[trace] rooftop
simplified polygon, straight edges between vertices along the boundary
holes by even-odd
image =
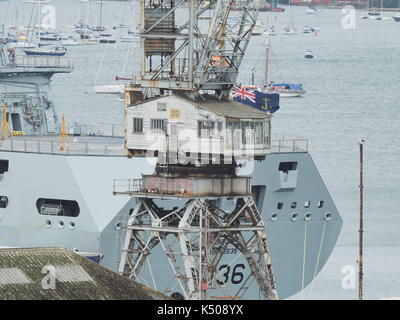
[[[265,112],[258,110],[257,109],[238,102],[222,100],[217,99],[215,96],[209,95],[204,95],[206,101],[198,100],[198,106],[203,109],[210,111],[218,115],[230,118],[243,119],[262,119],[271,118],[271,115]],[[184,99],[190,99],[181,97]]]
[[[0,300],[7,300],[163,300],[169,298],[164,295],[103,267],[69,250],[62,248],[12,248],[8,249],[0,249]],[[55,285],[51,288],[50,272],[52,266],[55,271]]]
[[[262,111],[247,105],[229,100],[220,100],[214,95],[205,94],[201,96],[205,99],[194,100],[182,95],[173,94],[175,95],[161,96],[155,98],[140,102],[132,106],[139,106],[155,100],[172,101],[180,100],[196,106],[202,109],[207,110],[218,115],[223,116],[228,118],[243,119],[263,119],[272,118],[271,114]]]

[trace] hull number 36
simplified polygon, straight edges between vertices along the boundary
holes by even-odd
[[[232,267],[228,265],[224,264],[225,265],[222,265],[218,268],[219,280],[216,282],[220,285],[224,285],[230,282],[235,285],[239,284],[243,281],[244,277],[243,271],[245,270],[245,265],[243,264],[238,264]]]

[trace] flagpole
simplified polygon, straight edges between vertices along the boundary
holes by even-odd
[[[359,186],[360,192],[360,207],[359,220],[360,218],[359,225],[359,259],[358,263],[359,265],[359,300],[363,300],[363,274],[364,276],[363,269],[363,235],[364,231],[363,226],[363,191],[364,187],[363,180],[363,145],[365,141],[361,138],[359,143],[360,163],[360,182]]]

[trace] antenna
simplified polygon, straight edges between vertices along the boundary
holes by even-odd
[[[268,31],[266,37],[266,44],[265,57],[264,74],[264,85],[267,85],[268,83],[269,64],[269,50],[270,44],[268,35]]]

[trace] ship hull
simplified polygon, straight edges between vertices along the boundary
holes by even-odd
[[[104,266],[113,270],[118,270],[124,236],[124,227],[136,200],[125,196],[113,196],[113,178],[140,178],[142,174],[152,174],[155,165],[144,158],[129,158],[122,156],[73,156],[1,151],[0,159],[9,161],[9,170],[0,176],[0,195],[8,197],[9,201],[7,208],[0,208],[0,247],[64,247],[72,250],[102,255],[100,263]],[[274,153],[267,156],[265,160],[252,163],[247,169],[254,165],[252,172],[243,171],[238,173],[245,175],[252,174],[252,185],[265,186],[265,192],[259,200],[259,208],[267,225],[266,229],[271,253],[274,274],[280,299],[286,298],[298,292],[310,283],[326,262],[334,247],[342,225],[342,220],[309,154],[305,153]],[[40,198],[72,200],[79,204],[80,212],[77,217],[43,215],[38,211],[37,202]],[[160,255],[154,254],[150,257],[161,283],[171,269],[167,261],[162,259]],[[297,161],[297,174],[285,177],[278,169],[280,162]],[[241,298],[248,299],[259,299],[258,290],[250,290]],[[304,216],[311,212],[311,218],[307,223]],[[320,200],[324,202],[323,208],[316,208]],[[309,208],[303,207],[307,200],[311,202]],[[291,208],[293,202],[297,203],[296,208]],[[162,283],[157,289],[163,291]],[[282,208],[278,209],[279,203],[282,203]],[[294,214],[298,215],[296,219],[292,218]]]

